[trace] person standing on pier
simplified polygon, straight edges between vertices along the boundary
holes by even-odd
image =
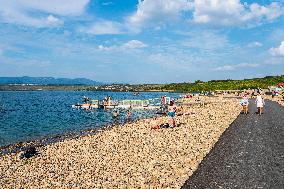
[[[89,98],[86,96],[84,96],[84,101],[83,99],[84,103],[84,104],[88,104]]]

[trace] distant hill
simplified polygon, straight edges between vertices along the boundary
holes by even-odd
[[[149,88],[152,90],[166,90],[170,91],[189,92],[211,91],[222,90],[236,90],[251,89],[255,89],[259,88],[266,89],[270,86],[274,86],[278,84],[279,83],[284,83],[284,75],[279,75],[281,76],[267,76],[263,78],[256,78],[240,80],[230,80],[232,79],[224,80],[213,80],[205,82],[201,81],[202,80],[197,80],[193,83],[174,83],[162,85],[157,85],[153,87]]]
[[[89,79],[83,78],[78,78],[74,79],[64,78],[44,77],[32,77],[24,76],[22,77],[0,77],[0,84],[27,84],[46,85],[102,85],[105,83],[94,81]]]

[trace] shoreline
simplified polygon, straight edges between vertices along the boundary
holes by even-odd
[[[64,140],[77,139],[81,137],[82,137],[90,135],[94,135],[100,132],[104,132],[104,131],[112,129],[114,127],[120,127],[125,125],[126,124],[132,124],[139,121],[156,118],[161,117],[164,115],[158,114],[157,113],[155,117],[136,119],[132,120],[129,122],[120,123],[116,124],[111,124],[101,125],[100,127],[92,129],[80,130],[72,132],[68,132],[60,134],[43,136],[37,139],[22,141],[17,142],[2,146],[0,146],[0,157],[4,155],[10,155],[8,154],[18,153],[30,147],[42,147],[59,142],[63,142]]]
[[[109,124],[101,125],[100,127],[92,129],[80,130],[72,132],[68,132],[59,134],[43,136],[36,139],[21,141],[1,146],[0,147],[0,156],[6,155],[14,153],[17,153],[27,149],[28,148],[33,146],[36,147],[41,147],[58,142],[62,142],[62,141],[70,139],[74,139],[82,137],[89,135],[93,135],[103,131],[111,129],[111,128],[116,126],[118,127],[123,126],[126,124],[133,124],[133,123],[149,119],[150,119],[162,117],[165,115],[159,114],[157,113],[155,116],[147,118],[136,119],[129,121],[131,122],[126,122],[115,124]],[[192,106],[199,105],[204,105],[208,103],[196,102],[190,103],[184,103],[182,104],[183,106],[188,105]],[[234,97],[227,96],[229,97],[223,97],[226,98],[239,98],[237,97],[232,96]],[[208,97],[211,98],[218,98],[218,96],[211,96],[213,97]]]
[[[39,154],[26,160],[19,160],[19,153],[0,156],[0,177],[3,178],[0,182],[4,187],[12,187],[23,186],[28,188],[41,186],[44,188],[53,187],[62,188],[70,186],[74,187],[99,188],[99,187],[108,188],[128,187],[133,188],[137,187],[180,188],[188,178],[195,171],[202,160],[210,151],[223,133],[239,115],[241,109],[238,99],[209,98],[203,97],[204,102],[213,101],[210,103],[186,108],[190,112],[196,113],[188,116],[180,117],[181,127],[152,130],[151,126],[167,122],[167,117],[162,117],[141,120],[121,126],[113,127],[108,130],[91,135],[82,136],[75,139],[68,139],[38,148]]]

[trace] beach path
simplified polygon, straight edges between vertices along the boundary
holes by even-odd
[[[264,109],[264,114],[260,116],[256,113],[256,106],[251,99],[250,103],[248,115],[240,114],[236,120],[231,125],[223,134],[210,152],[201,163],[196,171],[186,182],[182,188],[284,188],[284,106],[279,105],[278,103],[267,100]]]

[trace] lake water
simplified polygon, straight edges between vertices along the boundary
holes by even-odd
[[[143,92],[138,96],[134,96],[129,92],[105,92],[97,91],[93,92],[89,91],[0,91],[0,146],[3,146],[19,142],[33,140],[65,133],[76,132],[83,130],[95,129],[113,123],[113,110],[101,110],[89,111],[74,109],[72,109],[71,104],[82,103],[84,94],[91,99],[98,99],[102,100],[105,96],[111,96],[113,100],[136,99],[148,99],[159,98],[163,95],[169,96],[176,99],[179,95],[178,93],[154,92]],[[156,116],[156,111],[144,110],[132,110],[131,120]],[[119,113],[119,123],[125,122],[126,112],[122,110]]]

